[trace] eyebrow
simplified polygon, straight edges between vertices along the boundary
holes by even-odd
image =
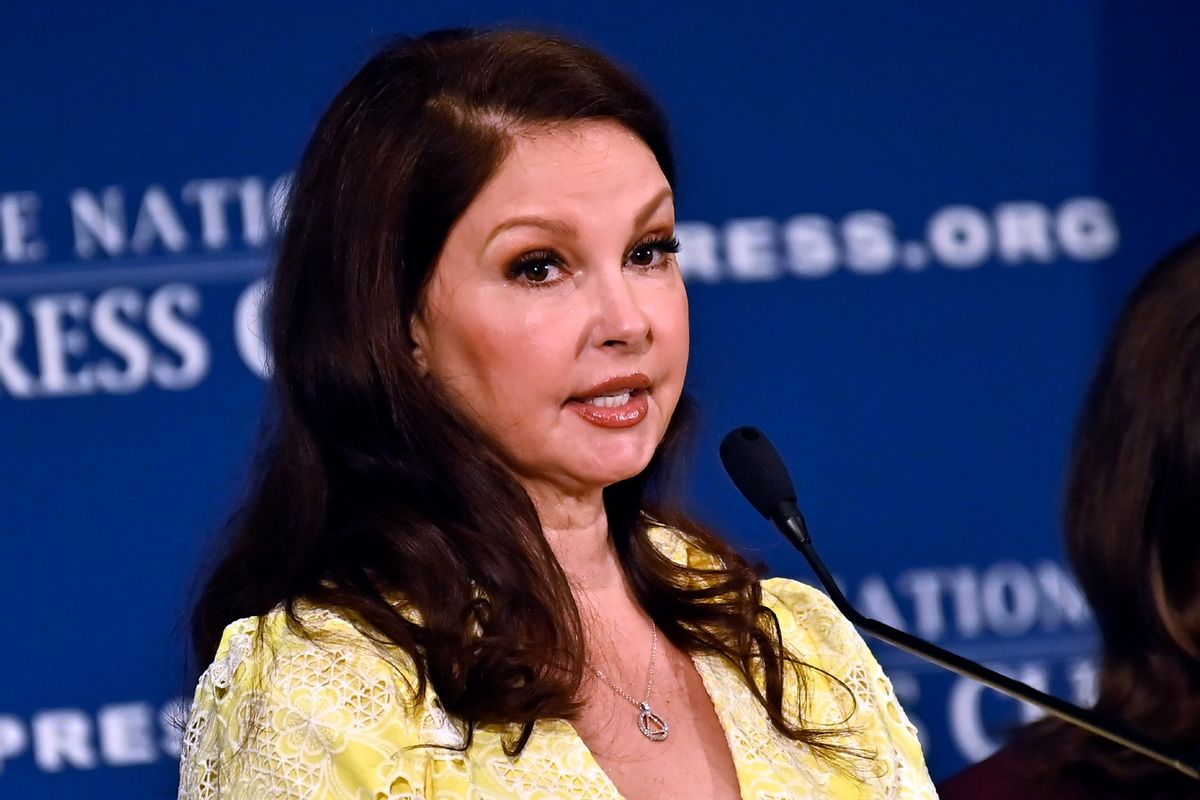
[[[499,234],[509,229],[517,227],[536,227],[545,229],[565,236],[578,238],[579,233],[578,228],[569,222],[537,215],[525,215],[507,219],[491,231],[483,243],[484,248]],[[635,228],[645,224],[648,219],[666,199],[674,196],[671,187],[665,187],[647,202],[639,211],[634,219]]]

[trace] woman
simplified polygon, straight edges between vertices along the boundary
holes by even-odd
[[[1179,247],[1153,267],[1127,300],[1095,377],[1079,423],[1066,501],[1066,544],[1074,569],[1093,609],[1102,640],[1096,709],[1185,754],[1196,753],[1200,740],[1200,304],[1200,236]],[[1170,768],[1062,722],[1048,719],[1021,732],[1010,747],[948,781],[942,788],[943,798],[1200,798],[1200,783]]]
[[[276,415],[255,489],[195,612],[194,640],[205,671],[185,737],[180,797],[288,797],[689,798],[933,796],[913,731],[864,644],[818,593],[791,581],[764,581],[720,539],[663,504],[661,486],[685,421],[680,403],[688,355],[688,302],[674,253],[673,165],[661,113],[641,88],[601,56],[578,45],[530,33],[444,31],[386,46],[348,83],[321,120],[297,174],[270,303]]]

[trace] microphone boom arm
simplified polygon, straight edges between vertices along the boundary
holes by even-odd
[[[1179,757],[1167,753],[1162,746],[1099,715],[1091,710],[1074,705],[875,619],[865,616],[851,605],[813,547],[804,518],[795,504],[791,503],[772,516],[772,521],[806,559],[838,610],[859,628],[874,637],[956,673],[979,682],[1010,697],[1031,704],[1048,713],[1173,768],[1194,779],[1200,779],[1200,769]]]

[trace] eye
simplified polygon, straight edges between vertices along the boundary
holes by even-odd
[[[680,243],[675,236],[667,237],[656,236],[638,243],[630,252],[628,259],[632,265],[641,269],[653,269],[662,266],[665,262],[668,255],[678,253],[680,249]]]
[[[561,277],[563,270],[559,257],[550,251],[537,251],[524,254],[511,264],[506,272],[507,279],[531,285],[547,285],[555,283]]]

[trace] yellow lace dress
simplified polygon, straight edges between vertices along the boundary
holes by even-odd
[[[310,800],[381,800],[385,798],[509,800],[620,800],[620,794],[567,720],[539,720],[525,749],[513,759],[503,753],[504,730],[479,726],[469,748],[461,750],[463,732],[429,689],[421,701],[413,703],[414,665],[406,655],[373,642],[343,618],[327,610],[309,607],[301,613],[306,626],[319,634],[317,643],[292,632],[279,609],[264,617],[238,620],[227,627],[215,659],[200,679],[185,734],[179,800],[290,798]],[[791,580],[773,579],[763,582],[764,603],[778,616],[786,643],[802,660],[840,679],[854,694],[811,670],[803,718],[811,725],[829,724],[852,731],[840,742],[874,754],[854,771],[836,767],[778,733],[734,669],[718,657],[693,657],[725,732],[744,800],[795,798],[936,798],[915,733],[895,698],[890,683],[857,633],[818,590]],[[659,535],[665,552],[688,561],[703,559],[666,530]]]

